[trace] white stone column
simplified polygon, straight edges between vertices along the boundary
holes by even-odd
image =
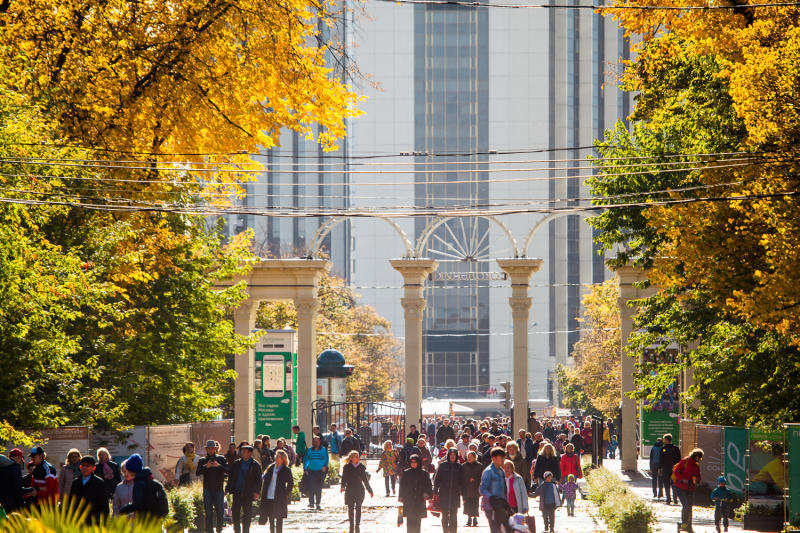
[[[319,303],[316,297],[304,297],[295,300],[298,318],[298,354],[297,377],[298,424],[305,433],[308,443],[310,444],[312,421],[312,409],[313,403],[317,398],[316,360],[317,356],[316,337],[317,312],[319,307]]]
[[[234,430],[235,442],[239,443],[243,441],[252,442],[254,437],[255,388],[254,384],[255,376],[254,369],[255,365],[253,348],[236,355],[234,365],[237,376],[235,382],[234,405]],[[251,334],[255,326],[257,305],[251,298],[241,303],[234,313],[234,328],[236,334],[247,336]],[[227,443],[219,443],[223,446],[227,446]]]
[[[430,273],[434,272],[438,265],[437,261],[430,259],[398,259],[389,261],[393,268],[402,274],[404,282],[404,297],[400,299],[404,311],[405,333],[405,384],[406,428],[414,423],[420,431],[422,392],[422,340],[423,312],[426,306],[424,295],[424,281]]]
[[[532,302],[528,294],[530,276],[541,268],[542,260],[522,258],[520,259],[498,259],[497,263],[502,270],[508,274],[511,279],[512,295],[508,300],[512,310],[513,326],[513,367],[512,384],[514,405],[513,410],[513,435],[520,428],[527,428],[529,392],[528,335],[529,312]]]
[[[630,301],[646,297],[653,293],[653,289],[640,289],[634,285],[646,279],[645,272],[638,268],[627,266],[615,269],[620,285],[618,303],[620,310],[621,348],[621,401],[622,405],[621,468],[625,471],[634,471],[638,470],[637,461],[637,443],[635,430],[637,421],[637,400],[629,397],[628,393],[634,391],[634,375],[636,362],[633,357],[627,356],[626,349],[630,335],[633,331],[633,317],[637,310],[629,305]]]

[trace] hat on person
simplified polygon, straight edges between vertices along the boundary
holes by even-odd
[[[724,476],[719,476],[717,480],[717,483],[720,484],[725,484],[726,482],[726,480]]]
[[[83,464],[96,465],[96,461],[94,457],[90,455],[85,455],[80,459],[80,464]]]
[[[241,450],[248,450],[252,452],[254,448],[253,447],[252,445],[248,444],[242,444],[240,447]]]
[[[207,440],[205,444],[206,449],[207,448],[218,447],[216,441],[212,440]]]
[[[552,472],[548,471],[545,471],[543,475],[543,479],[547,479],[546,478],[553,475]]]
[[[22,451],[18,448],[15,448],[10,451],[8,456],[11,457],[17,456],[21,457],[24,455]]]
[[[135,453],[129,457],[126,462],[126,469],[130,472],[135,474],[141,472],[143,466],[143,462],[141,456],[137,453]]]
[[[414,439],[412,438],[407,438],[406,440],[406,444],[410,444],[413,445],[414,443]]]
[[[31,450],[28,457],[32,457],[39,454],[44,454],[44,449],[40,446],[36,446],[31,449]]]

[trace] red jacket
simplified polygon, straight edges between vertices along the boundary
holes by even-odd
[[[674,486],[687,491],[694,491],[701,478],[699,466],[697,462],[690,458],[685,458],[678,462],[673,469],[673,484]]]
[[[561,477],[562,481],[566,481],[569,474],[574,475],[576,479],[583,477],[580,461],[580,456],[574,453],[571,456],[565,453],[561,455],[560,462]]]

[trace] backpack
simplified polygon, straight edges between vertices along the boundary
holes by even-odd
[[[163,518],[167,517],[169,513],[169,504],[167,495],[163,485],[158,481],[154,479],[149,479],[146,486],[144,507],[146,513]]]

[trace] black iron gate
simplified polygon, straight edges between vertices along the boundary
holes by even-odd
[[[395,445],[402,445],[402,439],[405,434],[405,407],[403,402],[353,402],[329,403],[324,400],[319,400],[313,403],[312,414],[313,425],[320,426],[323,435],[329,433],[331,424],[336,424],[337,431],[342,434],[349,427],[362,443],[362,450],[370,457],[378,457],[383,449],[383,444],[387,439]]]

